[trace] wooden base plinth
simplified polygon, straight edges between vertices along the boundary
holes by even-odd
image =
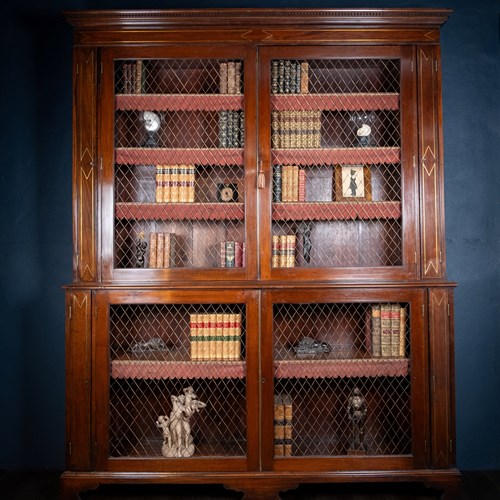
[[[279,500],[279,493],[296,488],[302,483],[347,483],[370,482],[421,482],[427,487],[442,491],[442,500],[450,500],[458,498],[461,475],[457,469],[447,469],[445,470],[381,471],[324,472],[320,473],[269,472],[227,473],[192,473],[134,472],[65,472],[61,477],[61,500],[76,500],[80,498],[79,493],[94,489],[105,484],[221,484],[229,489],[244,493],[244,500]]]

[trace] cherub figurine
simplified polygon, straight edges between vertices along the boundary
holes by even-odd
[[[348,407],[348,411],[349,417],[352,423],[352,432],[353,438],[351,450],[357,450],[361,451],[365,449],[364,441],[365,423],[367,412],[367,407],[365,398],[361,395],[361,391],[356,387],[353,391],[353,395],[349,398]]]

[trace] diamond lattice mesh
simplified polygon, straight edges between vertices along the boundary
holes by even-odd
[[[399,455],[411,453],[411,413],[409,304],[399,303],[329,303],[325,304],[275,304],[273,311],[274,322],[275,412],[275,456],[358,455]],[[354,418],[353,396],[359,396],[363,404],[361,419]],[[280,411],[289,415],[282,420]],[[284,420],[284,429],[279,428]]]
[[[246,454],[246,423],[245,315],[243,306],[234,304],[214,305],[185,304],[181,305],[164,304],[132,305],[111,305],[110,318],[110,457],[134,456],[139,457],[241,456]],[[174,447],[177,437],[190,440],[194,448]],[[163,433],[160,416],[168,419],[167,432],[171,445],[164,448],[167,439]],[[204,404],[199,407],[194,404],[189,412],[187,397],[194,392],[195,400]],[[179,433],[173,421],[188,425],[190,430],[187,434],[182,426]],[[173,415],[177,408],[179,415]]]
[[[115,268],[179,268],[243,267],[245,263],[244,240],[244,178],[243,155],[244,133],[243,78],[243,61],[210,59],[147,59],[141,60],[117,60],[115,66]]]
[[[283,60],[271,60],[272,117],[271,126],[273,174],[273,267],[351,267],[396,266],[402,264],[401,167],[400,162],[401,135],[400,130],[400,64],[398,59],[345,59]]]

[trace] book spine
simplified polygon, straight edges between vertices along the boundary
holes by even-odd
[[[219,111],[219,148],[228,148],[228,111]]]
[[[284,427],[285,423],[284,414],[284,407],[282,397],[279,395],[275,395],[274,398],[274,456],[279,457],[284,456]]]
[[[199,316],[201,315],[195,314],[190,314],[190,356],[192,361],[198,360],[198,337],[200,334],[200,329]]]
[[[236,243],[235,241],[235,267],[243,267],[243,242],[241,242],[237,241]]]
[[[231,315],[227,313],[223,313],[223,331],[221,343],[221,360],[228,360],[230,356],[229,354],[230,346],[230,340],[232,335],[231,324]]]
[[[280,202],[282,198],[282,166],[278,164],[279,165],[273,165],[273,202]]]
[[[298,172],[298,201],[303,203],[306,199],[306,173],[305,169],[300,169]]]
[[[156,203],[161,203],[164,201],[163,196],[164,191],[163,186],[164,179],[163,176],[163,171],[164,169],[162,165],[157,165],[156,168],[156,175],[155,179],[156,187],[156,198],[155,196]]]
[[[242,336],[242,314],[237,312],[235,320],[236,325],[235,328],[235,333],[234,356],[235,361],[241,359],[242,348],[241,344]]]
[[[225,255],[225,267],[235,267],[235,242],[233,241],[228,241],[226,242]]]
[[[220,265],[222,268],[226,267],[226,243],[225,241],[221,241],[220,244]]]
[[[139,60],[136,61],[135,68],[136,72],[135,77],[135,86],[134,90],[136,94],[141,94],[143,89],[142,90],[143,84],[143,61],[139,59]]]
[[[271,119],[272,137],[272,149],[279,149],[281,146],[281,132],[279,127],[280,113],[279,111],[272,111]]]
[[[288,395],[283,396],[284,420],[284,437],[283,435],[284,443],[284,456],[292,456],[292,438],[293,440],[292,415],[293,411],[292,406],[292,398]]]
[[[157,268],[157,233],[153,232],[150,235],[149,248],[150,252],[149,259],[149,267],[152,268]]]
[[[276,268],[280,267],[279,244],[279,236],[277,235],[273,235],[272,238],[272,268]]]
[[[224,326],[224,314],[217,314],[216,319],[216,330],[214,338],[213,347],[213,359],[218,360],[222,360],[223,350]]]
[[[242,62],[241,61],[237,61],[236,63],[235,61],[235,92],[236,94],[240,94],[242,93],[243,83]]]
[[[207,353],[207,359],[213,360],[217,360],[217,355],[216,351],[217,347],[216,341],[218,332],[218,325],[221,320],[218,314],[214,313],[209,316],[208,334],[209,339],[207,343],[208,344]]]
[[[381,357],[381,308],[380,303],[376,305],[372,305],[371,317],[372,323],[372,355],[375,357]]]
[[[194,203],[195,199],[195,195],[196,169],[194,165],[188,165],[188,200],[186,200],[190,203]]]
[[[228,92],[228,66],[227,62],[221,62],[219,68],[219,90],[220,94],[227,94]]]
[[[292,179],[291,194],[291,201],[296,202],[299,200],[299,169],[297,165],[293,165],[291,171],[292,169],[292,176],[291,174]]]
[[[201,355],[204,360],[210,360],[210,344],[212,340],[212,336],[216,326],[216,313],[211,313],[209,314],[204,314],[205,318],[205,322],[203,330],[202,342],[201,347]]]
[[[303,61],[300,65],[300,93],[303,94],[307,94],[309,91],[308,87],[309,85],[309,66],[308,62]]]
[[[170,202],[174,203],[180,202],[179,201],[179,165],[173,165],[169,167],[170,172],[169,173]]]
[[[157,250],[156,254],[157,262],[157,268],[163,268],[164,266],[164,253],[165,237],[164,233],[157,233]]]
[[[391,309],[391,328],[392,332],[391,337],[391,356],[395,357],[399,357],[400,345],[400,310],[401,308],[399,304],[392,304]]]
[[[399,356],[401,357],[405,357],[406,345],[406,309],[405,307],[401,307],[400,312],[400,329],[399,352]]]
[[[276,60],[272,60],[271,67],[271,90],[273,94],[277,94],[278,92],[278,61]]]
[[[227,63],[227,93],[230,94],[236,94],[236,80],[235,75],[236,71],[235,62],[231,61]]]
[[[382,304],[381,307],[381,357],[390,357],[391,355],[392,349],[391,345],[392,339],[391,308],[392,310],[391,304]]]

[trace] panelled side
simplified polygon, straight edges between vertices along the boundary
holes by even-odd
[[[73,471],[84,470],[90,470],[91,464],[91,442],[90,421],[91,399],[91,381],[90,377],[91,359],[91,292],[87,291],[68,291],[66,297],[67,320],[66,329],[66,461],[68,469]]]
[[[73,235],[74,247],[73,270],[74,281],[97,281],[96,235],[96,192],[97,180],[96,147],[97,136],[96,131],[96,84],[97,80],[96,69],[96,48],[75,48],[74,53],[73,78],[73,201]]]

